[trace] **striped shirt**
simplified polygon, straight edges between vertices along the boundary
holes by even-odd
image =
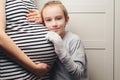
[[[45,38],[45,34],[46,34],[48,30],[41,24],[36,24],[32,22],[28,22],[26,19],[26,14],[28,14],[28,9],[37,9],[37,8],[34,4],[32,0],[6,0],[6,32],[16,44],[21,50],[25,52],[25,54],[29,56],[32,60],[32,61],[36,63],[40,62],[44,62],[52,65],[56,59],[56,56],[54,50],[53,44],[46,40]],[[10,58],[5,55],[9,53],[7,53],[2,49],[0,47],[0,80],[49,80],[49,73],[40,79],[36,76],[19,65],[14,61]]]

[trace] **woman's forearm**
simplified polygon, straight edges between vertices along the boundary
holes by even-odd
[[[30,70],[32,70],[32,67],[33,69],[36,65],[36,64],[32,62],[32,61],[19,47],[14,43],[12,39],[9,38],[11,37],[8,37],[6,33],[4,31],[0,30],[0,45],[3,49],[7,51],[8,54],[6,55],[10,56],[11,60],[12,59],[24,67]]]

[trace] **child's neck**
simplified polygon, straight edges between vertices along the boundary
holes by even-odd
[[[60,33],[61,38],[63,39],[67,32],[68,31],[64,31],[61,35]]]

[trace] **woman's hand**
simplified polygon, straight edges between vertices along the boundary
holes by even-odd
[[[38,24],[42,23],[42,20],[41,15],[39,11],[34,9],[29,9],[29,14],[27,14],[27,20],[33,22],[34,22]]]
[[[45,75],[45,73],[46,75],[49,70],[50,70],[50,66],[48,64],[44,63],[38,63],[40,64],[36,64],[36,66],[34,70],[33,69],[33,73],[39,77],[41,77]]]

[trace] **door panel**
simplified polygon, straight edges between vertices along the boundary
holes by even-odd
[[[115,25],[115,57],[114,55],[115,65],[114,69],[115,71],[115,75],[114,80],[120,80],[120,0],[115,0],[115,22],[116,20]]]

